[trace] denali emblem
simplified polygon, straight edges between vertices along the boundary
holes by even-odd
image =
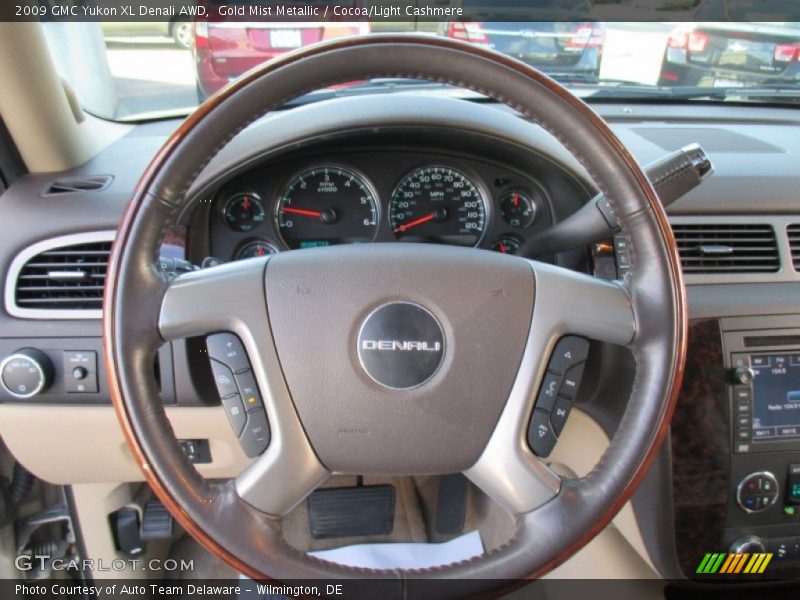
[[[371,379],[384,386],[395,389],[406,389],[422,385],[434,375],[443,361],[445,346],[443,329],[433,314],[421,306],[410,302],[394,302],[380,307],[370,314],[363,323],[358,336],[357,351],[361,366]]]
[[[378,340],[363,340],[360,347],[364,350],[393,351],[417,351],[440,352],[442,348],[439,342],[430,343],[425,341],[418,341]]]

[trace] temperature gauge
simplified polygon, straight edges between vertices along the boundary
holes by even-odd
[[[502,217],[508,225],[517,228],[526,228],[534,222],[538,214],[538,207],[533,196],[529,193],[518,190],[510,190],[502,195],[499,200],[500,212]]]
[[[235,259],[238,260],[261,257],[264,256],[277,253],[278,251],[276,247],[268,242],[264,241],[253,241],[242,246],[236,255]]]

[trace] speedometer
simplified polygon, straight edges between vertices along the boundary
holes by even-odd
[[[365,178],[349,168],[334,166],[320,166],[302,172],[292,178],[281,193],[275,208],[276,225],[283,240],[289,248],[301,248],[325,246],[334,244],[368,242],[373,240],[377,229],[378,215],[377,196]]]
[[[466,246],[476,246],[480,241],[486,228],[486,204],[485,199],[477,184],[459,170],[445,166],[429,166],[416,169],[404,177],[395,188],[389,203],[389,222],[396,238],[408,241],[442,243]]]

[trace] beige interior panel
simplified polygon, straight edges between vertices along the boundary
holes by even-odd
[[[589,473],[607,448],[610,440],[601,427],[583,411],[573,409],[556,446],[549,459],[554,469],[560,471],[559,464],[572,473],[583,476]],[[627,502],[613,520],[613,525],[636,552],[647,564],[649,569],[655,571],[647,552],[630,502]]]
[[[143,480],[143,476],[128,447],[113,408],[108,406],[96,407],[74,406],[36,406],[18,404],[0,406],[0,436],[13,455],[28,469],[43,481],[58,484],[95,483],[117,483]],[[209,439],[212,463],[195,465],[203,476],[214,478],[224,478],[237,476],[250,462],[243,452],[229,424],[222,406],[214,407],[168,407],[166,411],[177,437],[184,439]]]

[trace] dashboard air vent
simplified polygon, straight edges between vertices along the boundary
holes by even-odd
[[[104,285],[111,247],[111,241],[97,241],[53,248],[44,251],[30,258],[20,270],[16,281],[15,302],[19,308],[72,310],[81,309],[101,309]]]
[[[772,273],[779,270],[780,262],[775,232],[770,224],[674,224],[672,227],[676,238],[684,274]]]
[[[42,194],[44,196],[49,196],[71,194],[81,192],[95,192],[104,190],[109,186],[113,178],[111,175],[102,175],[98,176],[70,177],[60,178],[50,183]]]
[[[793,224],[788,226],[787,230],[793,264],[796,271],[800,271],[800,224]]]

